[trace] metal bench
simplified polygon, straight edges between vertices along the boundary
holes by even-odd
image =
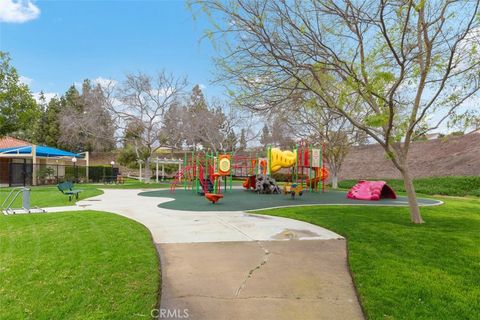
[[[63,182],[57,185],[57,188],[64,194],[69,196],[69,201],[71,201],[73,196],[78,200],[79,196],[79,193],[83,191],[83,190],[74,189],[74,185],[73,182],[65,181],[67,182]]]

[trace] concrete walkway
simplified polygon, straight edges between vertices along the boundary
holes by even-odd
[[[137,196],[140,190],[118,190],[106,189],[102,195],[78,202],[76,206],[86,209],[113,212],[142,223],[150,230],[162,260],[162,291],[161,308],[169,312],[163,319],[184,319],[187,312],[189,319],[335,319],[364,319],[361,310],[348,269],[345,239],[326,229],[296,220],[238,212],[195,212],[161,209],[156,206],[161,202],[170,200],[165,198],[153,198]]]
[[[328,230],[314,225],[299,221],[285,218],[250,214],[239,211],[214,212],[170,210],[156,207],[160,203],[169,201],[173,199],[146,197],[138,196],[139,190],[122,190],[106,189],[102,195],[78,202],[77,206],[86,209],[114,212],[144,224],[151,232],[156,243],[187,243],[208,242],[253,241],[260,240],[265,241],[296,238],[301,240],[306,239],[312,240],[343,239],[339,235]]]

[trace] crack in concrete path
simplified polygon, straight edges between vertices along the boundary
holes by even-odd
[[[242,290],[245,288],[248,281],[253,275],[255,271],[259,270],[262,266],[266,264],[268,260],[268,256],[270,253],[269,251],[260,241],[256,240],[240,229],[234,225],[230,223],[227,222],[218,215],[217,216],[218,220],[223,224],[237,231],[256,243],[263,251],[263,258],[261,262],[253,268],[249,270],[245,278],[237,289],[235,295],[236,298],[238,298]]]
[[[268,255],[270,254],[269,250],[259,241],[255,241],[263,251],[264,253],[263,257],[262,262],[254,267],[255,268],[250,269],[245,278],[241,284],[238,288],[235,294],[235,297],[238,298],[241,292],[246,286],[249,279],[253,277],[254,272],[258,270],[267,263],[268,259]]]
[[[318,297],[311,298],[305,297],[300,297],[278,296],[269,296],[265,295],[257,296],[235,297],[225,297],[208,295],[195,294],[191,295],[183,295],[176,297],[171,297],[167,300],[179,300],[187,298],[201,298],[219,300],[224,300],[228,301],[233,300],[301,300],[305,302],[316,302],[320,300],[329,300],[333,301],[337,299]]]

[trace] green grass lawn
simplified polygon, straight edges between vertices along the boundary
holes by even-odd
[[[432,195],[468,196],[475,196],[480,197],[480,177],[476,176],[453,176],[449,177],[435,177],[414,179],[414,185],[417,192],[421,194]],[[405,192],[403,180],[397,179],[375,179],[378,180],[384,180],[396,191],[401,192]],[[349,189],[358,182],[356,180],[344,180],[339,182],[339,188]]]
[[[281,216],[306,221],[327,228],[348,238],[349,264],[368,319],[479,319],[480,309],[480,199],[461,200],[443,199],[445,205],[420,209],[426,222],[422,225],[411,225],[407,208],[377,207],[312,207],[273,209],[259,213]]]
[[[64,213],[0,216],[0,319],[150,319],[150,310],[155,307],[157,301],[160,278],[157,255],[149,232],[140,224],[114,214],[89,211]]]

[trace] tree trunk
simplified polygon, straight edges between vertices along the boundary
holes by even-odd
[[[150,183],[151,174],[150,161],[150,157],[148,157],[145,161],[144,178],[144,182],[146,183]]]
[[[411,221],[416,224],[420,224],[424,223],[423,219],[422,219],[414,187],[413,180],[410,175],[406,164],[403,170],[401,171],[408,199],[409,207],[410,211]]]
[[[332,172],[332,189],[338,189],[338,174],[336,172]]]

